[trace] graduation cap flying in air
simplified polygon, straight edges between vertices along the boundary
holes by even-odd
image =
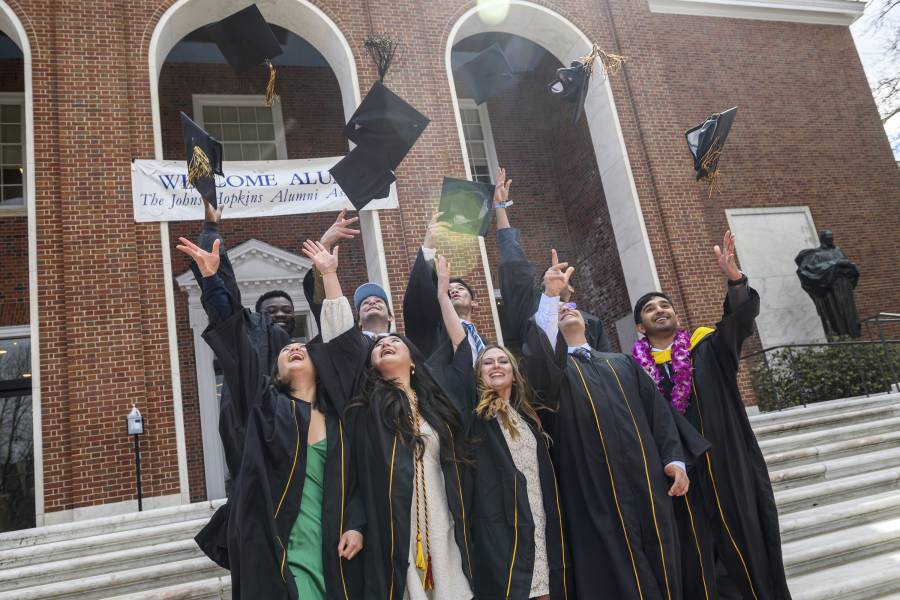
[[[576,125],[582,114],[590,79],[597,61],[599,60],[606,74],[615,72],[625,60],[625,57],[603,51],[598,45],[594,43],[591,53],[571,62],[570,67],[559,68],[556,73],[556,79],[548,84],[550,92],[567,102],[575,104],[572,123]]]
[[[495,43],[458,67],[454,72],[464,87],[470,92],[475,103],[480,105],[490,98],[497,96],[515,85],[517,80],[511,69],[508,61],[499,44]]]
[[[284,53],[274,33],[257,6],[253,4],[219,21],[206,26],[207,33],[217,45],[228,63],[238,74],[263,64],[269,68],[269,78],[266,90],[266,106],[271,106],[275,96],[274,88],[276,72],[271,60]]]
[[[484,236],[488,230],[492,217],[491,213],[495,186],[487,183],[444,177],[438,211],[443,213],[439,220],[450,224],[450,231],[477,236]]]
[[[394,172],[431,121],[377,80],[343,130],[343,135],[357,145],[344,158],[331,168],[330,172],[356,209],[360,210],[373,199],[387,197],[391,183],[395,181]]]
[[[706,181],[710,186],[710,198],[713,193],[718,175],[718,162],[737,111],[737,107],[733,107],[721,113],[716,113],[710,116],[701,124],[686,131],[685,136],[689,150],[692,154],[696,179]]]
[[[222,161],[223,153],[222,144],[205,131],[185,114],[181,111],[180,115],[187,158],[188,172],[188,181],[200,194],[202,198],[211,204],[213,208],[217,207],[215,175],[224,175],[222,171]]]

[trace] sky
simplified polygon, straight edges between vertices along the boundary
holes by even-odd
[[[871,0],[861,18],[850,27],[864,68],[871,87],[874,87],[879,79],[900,73],[900,52],[890,56],[885,49],[892,35],[900,29],[900,5],[889,13],[885,22],[879,27],[875,25],[873,17],[878,13],[879,7],[884,6],[889,0]],[[896,158],[900,162],[900,114],[897,114],[884,125]],[[896,102],[900,103],[900,98]]]

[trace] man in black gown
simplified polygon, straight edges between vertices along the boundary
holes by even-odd
[[[684,597],[693,599],[740,598],[747,600],[785,600],[790,598],[783,566],[777,509],[766,465],[752,430],[738,389],[737,376],[742,344],[753,332],[760,301],[758,294],[747,285],[747,278],[735,266],[734,236],[728,231],[721,247],[715,247],[718,263],[727,280],[728,288],[722,319],[714,329],[700,327],[690,337],[690,358],[693,368],[693,379],[685,417],[713,446],[693,471],[690,493],[675,501],[683,558]],[[639,340],[635,345],[649,344],[660,378],[660,386],[667,399],[671,401],[675,368],[671,361],[672,346],[679,328],[677,316],[670,300],[662,293],[652,292],[638,300],[634,313],[637,330],[647,341]]]
[[[569,590],[569,597],[584,600],[609,597],[618,600],[681,600],[679,545],[671,498],[685,494],[689,484],[685,464],[704,451],[707,443],[685,424],[680,427],[677,417],[646,375],[626,355],[596,352],[587,343],[584,321],[577,309],[569,304],[561,305],[558,297],[574,269],[557,263],[546,273],[540,307],[526,329],[522,358],[527,377],[544,403],[556,411],[541,414],[553,441],[552,454],[558,473],[568,552],[573,566],[574,590]]]

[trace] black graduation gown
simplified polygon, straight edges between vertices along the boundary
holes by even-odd
[[[410,274],[403,301],[404,333],[412,341],[425,357],[431,357],[435,353],[449,347],[450,341],[443,324],[443,320],[437,296],[437,283],[435,271],[425,258],[420,247]]]
[[[619,600],[680,600],[681,592],[679,544],[672,502],[667,493],[671,484],[663,467],[674,460],[688,463],[707,446],[700,436],[679,430],[674,413],[656,389],[654,383],[627,355],[593,352],[588,362],[567,355],[565,340],[560,335],[554,352],[545,333],[532,320],[525,332],[523,360],[527,376],[541,398],[557,412],[548,414],[543,419],[553,439],[552,456],[557,468],[568,552],[572,565],[574,589],[569,588],[569,597],[585,600],[612,598]],[[684,436],[688,436],[688,451],[681,443]]]
[[[243,454],[231,497],[194,539],[211,559],[231,571],[233,598],[297,599],[298,593],[287,560],[286,546],[299,511],[305,477],[307,438],[311,412],[311,404],[275,390],[265,373],[260,371],[256,351],[247,332],[249,310],[234,312],[225,322],[211,324],[203,336],[220,361],[231,391],[234,412],[244,424]],[[322,522],[324,575],[328,600],[361,598],[362,561],[358,557],[348,562],[338,557],[337,548],[341,535],[348,530],[365,531],[365,516],[358,490],[349,437],[339,415],[346,398],[327,391],[338,389],[340,384],[320,381],[317,392],[325,416],[327,441]],[[328,344],[309,352],[317,367],[329,353]]]
[[[369,398],[366,406],[354,406],[347,411],[347,419],[357,457],[360,488],[364,495],[367,526],[364,554],[365,564],[364,600],[400,600],[404,597],[408,565],[411,503],[413,496],[413,447],[383,424],[378,398]],[[465,465],[454,463],[442,465],[447,501],[454,520],[454,536],[461,554],[463,570],[471,585],[472,579],[470,512],[471,500],[471,478]],[[447,363],[443,361],[447,353],[438,353],[424,367],[458,409],[473,404],[472,357],[468,342],[464,340]]]
[[[713,444],[706,457],[691,474],[691,487],[686,499],[676,499],[676,513],[683,547],[685,597],[704,600],[718,598],[716,580],[716,556],[725,565],[730,582],[746,600],[789,600],[791,596],[787,586],[782,557],[778,514],[766,464],[751,427],[736,383],[742,344],[753,332],[755,319],[759,312],[760,300],[756,291],[748,288],[750,298],[735,308],[726,297],[723,317],[712,334],[707,335],[692,350],[695,392],[684,417]],[[666,397],[670,398],[671,382],[665,369],[660,367]]]
[[[248,311],[245,328],[255,352],[260,371],[264,374],[271,374],[281,349],[290,342],[290,337],[284,329],[274,323],[268,315]],[[242,459],[245,421],[240,409],[235,407],[226,377],[220,396],[219,427],[227,469],[232,480],[236,478]],[[218,273],[228,293],[234,312],[242,310],[240,290],[222,238],[219,234],[217,224],[206,222],[196,244],[202,248],[210,252],[216,239],[220,241],[220,265]],[[191,260],[191,269],[202,291],[201,302],[208,313],[207,298],[204,288],[204,279],[195,262]]]
[[[519,260],[502,261],[498,268],[498,276],[503,304],[503,322],[504,344],[508,347],[519,350],[521,346],[527,321],[537,312],[542,291],[534,287],[535,267],[531,262]],[[585,311],[580,311],[585,323],[585,334],[588,344],[595,350],[601,352],[612,352],[611,346],[601,319]]]
[[[475,589],[479,600],[529,600],[535,555],[534,526],[525,476],[517,470],[499,422],[495,419],[485,421],[475,417],[470,435],[475,446],[475,466],[473,470],[472,533],[473,562]],[[550,595],[552,600],[563,600],[576,597],[568,595],[572,585],[557,482],[547,441],[532,424],[523,418],[530,428],[521,435],[534,435],[537,439],[537,459],[546,523],[545,527],[546,549],[550,578]]]

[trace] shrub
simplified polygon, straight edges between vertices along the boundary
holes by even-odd
[[[768,354],[768,369],[760,356],[755,358],[750,370],[752,382],[760,411],[769,411],[834,399],[889,391],[900,375],[900,344],[866,344],[854,345],[838,343],[820,347],[783,349]]]

